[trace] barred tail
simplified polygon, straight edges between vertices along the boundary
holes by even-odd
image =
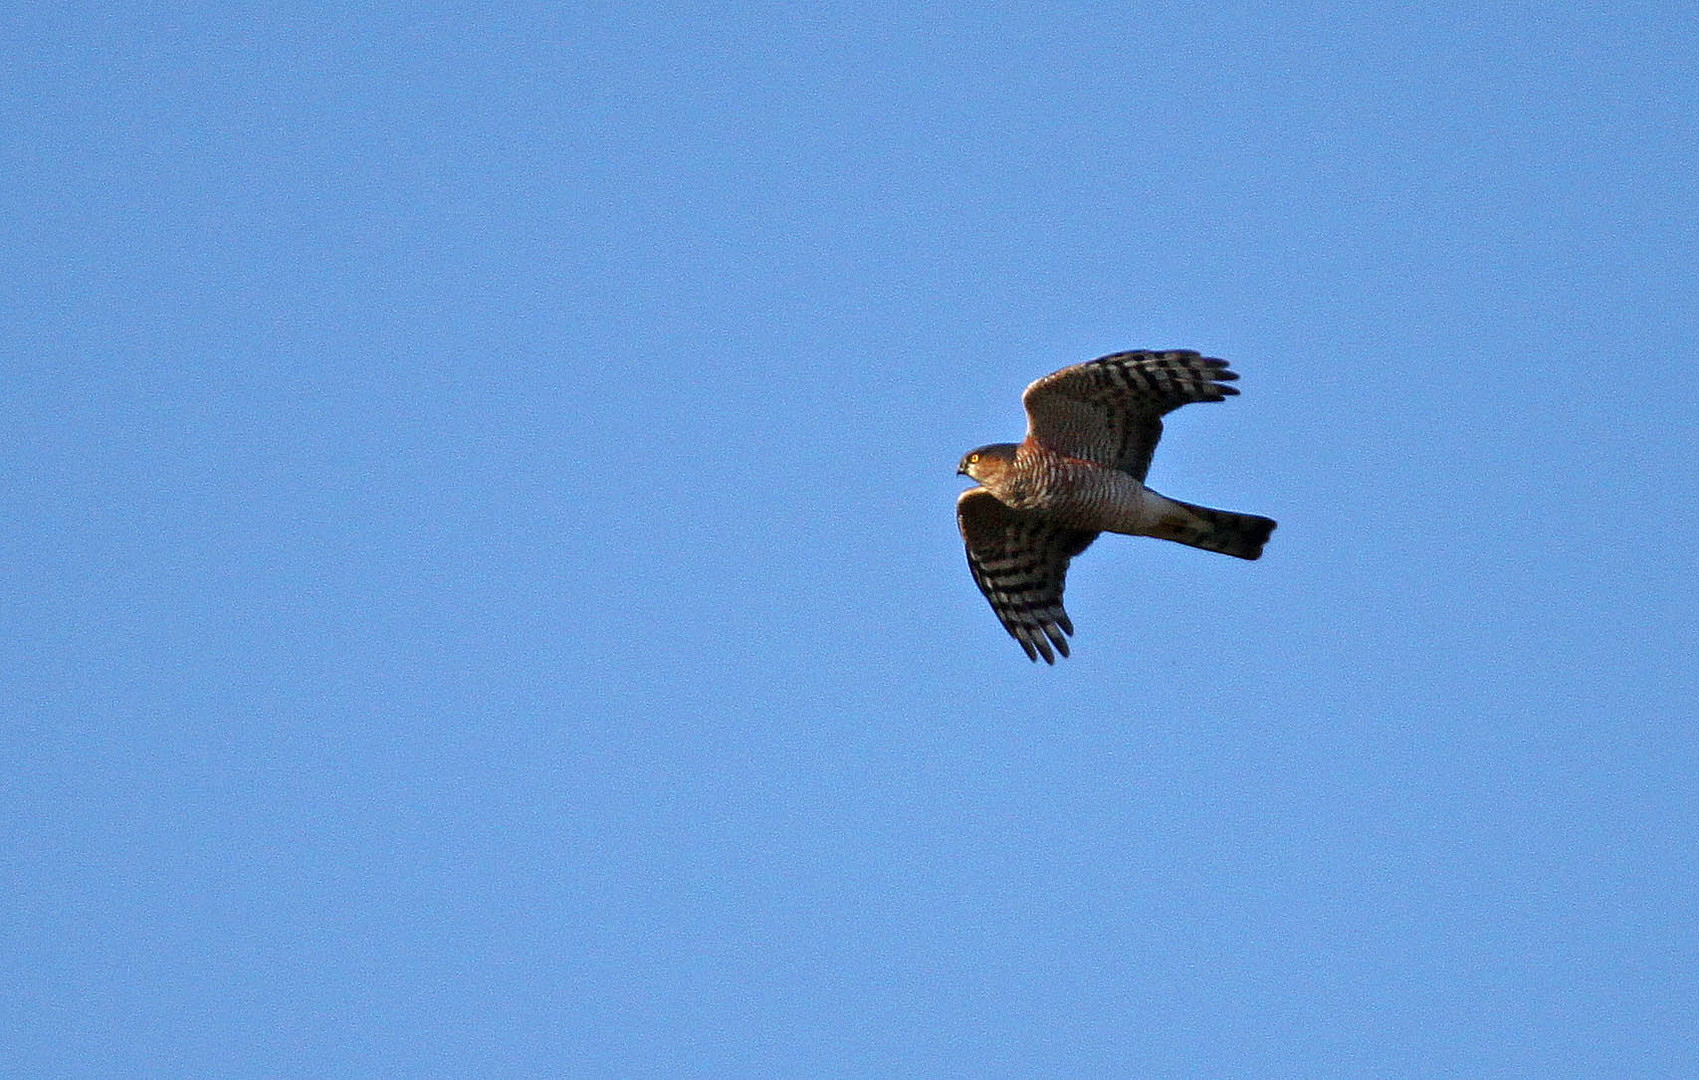
[[[1169,499],[1173,510],[1163,514],[1150,535],[1206,550],[1249,560],[1258,559],[1277,522],[1257,515],[1211,509]]]

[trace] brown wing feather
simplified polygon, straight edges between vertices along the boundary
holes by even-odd
[[[1062,527],[1046,515],[1010,509],[982,486],[963,492],[958,501],[958,521],[974,580],[1009,633],[1035,662],[1040,657],[1053,665],[1056,653],[1070,655],[1065,635],[1072,635],[1074,629],[1062,605],[1068,561],[1090,545],[1099,533]]]
[[[1117,468],[1143,481],[1162,430],[1161,416],[1181,406],[1196,401],[1219,401],[1239,391],[1225,383],[1239,378],[1223,361],[1186,350],[1119,352],[1054,372],[1030,384],[1022,396],[1028,416],[1028,439],[1055,452]]]

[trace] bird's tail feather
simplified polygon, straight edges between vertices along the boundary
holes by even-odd
[[[1168,499],[1179,512],[1164,513],[1150,535],[1206,550],[1249,560],[1257,560],[1277,523],[1273,520],[1256,515],[1218,510]]]

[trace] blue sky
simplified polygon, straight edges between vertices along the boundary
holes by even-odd
[[[1687,1075],[1699,1071],[1697,340],[1699,327],[1699,16],[1685,4],[904,5],[674,5],[36,6],[1,23],[0,522],[0,1054],[20,1075],[1143,1076]],[[1074,658],[1029,665],[969,580],[952,514],[963,450],[1021,435],[1020,388],[1053,368],[1130,347],[1193,347],[1233,361],[1244,396],[1174,415],[1149,479],[1168,495],[1279,519],[1264,560],[1250,564],[1152,540],[1107,537],[1073,564]]]

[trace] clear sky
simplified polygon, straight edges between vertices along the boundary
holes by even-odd
[[[1692,3],[902,4],[799,4],[16,5],[0,25],[0,1069],[19,1076],[1699,1076],[1699,11]],[[1255,564],[1146,539],[1105,537],[1072,567],[1073,659],[1030,665],[969,580],[952,513],[965,449],[1021,436],[1023,385],[1060,366],[1131,347],[1193,347],[1233,362],[1244,396],[1175,413],[1149,479],[1166,494],[1281,521]]]

